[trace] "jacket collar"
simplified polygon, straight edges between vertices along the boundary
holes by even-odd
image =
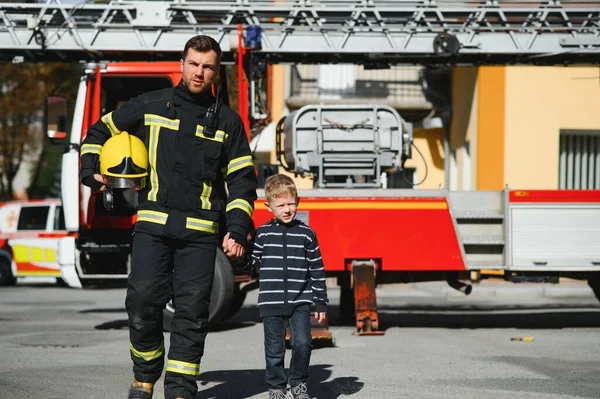
[[[297,225],[302,222],[298,221],[300,220],[294,219],[289,223],[288,224],[280,223],[274,218],[269,221],[269,225],[272,226],[277,226],[292,227]]]
[[[180,80],[179,84],[175,87],[174,94],[175,97],[174,100],[175,103],[179,103],[182,101],[176,101],[179,100],[190,103],[190,102],[200,106],[207,107],[215,103],[215,98],[210,90],[197,94],[192,94],[183,83],[183,80]]]

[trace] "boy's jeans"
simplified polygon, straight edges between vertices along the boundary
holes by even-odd
[[[291,334],[291,340],[292,354],[289,373],[289,382],[290,386],[294,386],[302,382],[307,382],[308,370],[312,347],[312,339],[310,327],[310,316],[309,307],[304,308],[297,308],[291,316],[271,316],[263,318],[265,354],[266,362],[266,374],[265,378],[269,389],[286,389],[287,385],[284,369],[285,345],[286,321],[287,320]]]

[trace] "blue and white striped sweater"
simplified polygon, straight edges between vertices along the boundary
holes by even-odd
[[[325,280],[325,271],[317,238],[315,232],[309,227],[300,221],[296,220],[289,224],[280,224],[274,219],[256,229],[253,246],[249,259],[249,266],[259,272],[259,292],[258,303],[261,317],[281,315],[291,315],[294,309],[301,306],[315,305],[315,310],[319,312],[326,311],[328,301]]]

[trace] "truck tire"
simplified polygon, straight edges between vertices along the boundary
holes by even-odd
[[[593,274],[588,280],[588,284],[589,286],[592,290],[598,300],[600,301],[600,274]]]
[[[0,286],[11,286],[16,285],[17,279],[12,273],[11,264],[8,260],[4,258],[0,258]]]
[[[234,294],[232,302],[226,318],[229,318],[235,315],[242,307],[246,297],[247,292],[240,289],[240,283],[235,284]]]
[[[209,310],[209,327],[213,327],[220,322],[226,319],[234,298],[235,285],[233,269],[229,260],[219,247],[217,251],[214,277]],[[175,309],[171,300],[166,306],[163,312],[163,329],[169,332]]]
[[[355,305],[354,292],[352,288],[348,287],[342,286],[340,290],[340,316],[342,320],[347,321],[353,321],[355,318]]]
[[[346,273],[338,279],[338,283],[340,287],[340,316],[341,320],[348,321],[354,321],[355,317],[355,304],[354,291],[351,286],[349,273]]]

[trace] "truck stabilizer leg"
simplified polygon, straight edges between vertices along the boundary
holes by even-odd
[[[378,317],[375,284],[376,263],[373,261],[352,261],[352,274],[355,305],[356,331],[352,334],[357,335],[383,335],[385,331],[379,331],[379,321]]]

